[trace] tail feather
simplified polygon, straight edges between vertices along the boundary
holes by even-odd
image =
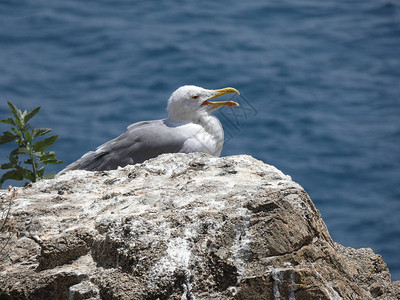
[[[105,153],[99,153],[95,151],[90,151],[83,155],[81,158],[74,162],[69,165],[57,174],[63,174],[68,171],[75,170],[87,170],[89,171],[100,170],[100,164],[101,166],[103,160],[102,157],[107,154]]]

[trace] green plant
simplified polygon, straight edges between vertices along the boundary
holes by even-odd
[[[22,180],[27,179],[34,183],[40,179],[50,178],[54,177],[55,173],[45,175],[44,171],[45,167],[40,165],[55,164],[59,164],[64,163],[57,159],[54,151],[47,151],[45,150],[57,140],[57,135],[46,138],[42,140],[36,140],[40,137],[45,135],[52,130],[48,128],[34,128],[27,122],[39,112],[40,107],[35,108],[30,112],[25,111],[23,112],[10,102],[7,102],[10,108],[14,118],[8,118],[0,121],[2,123],[9,124],[13,126],[11,131],[5,131],[0,138],[0,145],[10,142],[15,141],[18,147],[9,154],[9,162],[0,165],[0,169],[12,169],[1,176],[0,183],[0,188],[5,180]],[[26,159],[21,162],[19,156],[25,156]]]

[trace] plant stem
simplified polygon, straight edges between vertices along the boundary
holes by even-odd
[[[36,182],[37,178],[37,168],[36,164],[34,160],[34,156],[32,152],[32,150],[30,150],[29,154],[32,162],[32,166],[34,177],[32,181],[32,182]]]
[[[37,172],[37,167],[35,162],[34,159],[33,149],[31,144],[26,138],[24,129],[18,126],[19,129],[21,133],[21,140],[20,144],[27,149],[28,149],[30,158],[31,160],[33,175],[34,176],[32,182],[36,182],[37,180],[38,175]]]

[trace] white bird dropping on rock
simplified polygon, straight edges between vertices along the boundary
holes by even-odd
[[[170,96],[167,107],[168,115],[167,119],[140,122],[130,125],[125,133],[114,139],[103,144],[96,149],[85,154],[78,160],[66,167],[61,173],[71,170],[86,170],[95,171],[116,169],[131,164],[139,163],[164,153],[181,153],[204,152],[218,157],[222,150],[224,139],[224,134],[222,126],[218,119],[210,114],[221,106],[231,107],[240,105],[233,101],[225,101],[215,102],[209,100],[230,93],[240,93],[235,89],[230,87],[214,90],[209,90],[188,84],[179,88]]]

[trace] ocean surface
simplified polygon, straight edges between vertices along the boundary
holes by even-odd
[[[393,280],[400,280],[400,2],[396,0],[278,1],[104,1],[0,0],[0,119],[10,115],[6,100],[27,110],[41,105],[42,111],[31,121],[35,127],[49,127],[60,137],[52,148],[60,159],[68,163],[123,132],[130,123],[166,117],[165,106],[171,92],[181,85],[193,84],[209,88],[236,87],[242,94],[234,99],[242,105],[235,110],[226,108],[217,113],[226,130],[226,143],[222,155],[249,154],[282,170],[305,188],[320,211],[334,240],[346,246],[371,248],[381,255],[390,268]],[[0,146],[0,162],[6,162],[10,146]],[[48,171],[60,171],[65,165],[49,166]],[[8,125],[0,124],[0,132],[8,129]]]

